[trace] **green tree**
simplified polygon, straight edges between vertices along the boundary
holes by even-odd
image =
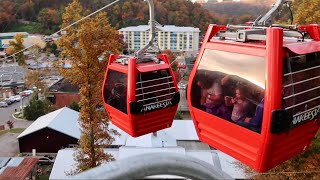
[[[26,47],[23,45],[24,39],[23,40],[24,36],[25,35],[20,34],[16,34],[14,38],[14,41],[9,41],[10,48],[11,47],[14,51],[14,53],[16,53],[24,49]],[[18,56],[18,64],[21,65],[25,65],[25,57],[23,53],[24,52],[19,52],[17,56]]]
[[[37,100],[37,98],[31,98],[33,99],[29,102],[29,106],[28,104],[24,109],[23,112],[25,119],[34,121],[35,120],[40,117],[48,113],[49,111],[49,102],[45,101]]]
[[[80,107],[78,103],[73,101],[69,106],[69,108],[79,112],[80,111]]]
[[[74,174],[97,166],[104,162],[113,160],[112,155],[104,152],[102,148],[110,145],[114,138],[109,134],[116,134],[116,132],[108,129],[108,119],[105,110],[97,110],[97,107],[102,105],[101,91],[104,74],[107,65],[107,61],[99,62],[98,59],[104,52],[107,58],[110,52],[118,53],[121,48],[119,33],[115,29],[110,26],[105,13],[100,13],[93,18],[89,18],[68,29],[60,39],[58,45],[62,52],[62,56],[68,58],[71,62],[73,68],[67,69],[60,69],[61,74],[73,84],[79,85],[81,99],[79,104],[81,108],[80,111],[80,122],[82,133],[79,143],[79,148],[74,157],[77,162],[76,169],[69,173]],[[78,0],[74,0],[67,8],[63,16],[63,21],[62,28],[80,19],[83,14],[83,9]]]

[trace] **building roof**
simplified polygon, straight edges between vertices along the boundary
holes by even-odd
[[[38,158],[33,158],[27,157],[29,158],[18,157],[14,157],[16,158],[12,158],[7,165],[0,170],[0,180],[6,180],[10,179],[21,180],[25,180],[38,162]]]
[[[42,37],[36,36],[30,36],[26,38],[22,38],[24,39],[23,45],[26,47],[32,46],[32,45],[36,44],[41,48],[42,48],[46,47],[46,43],[40,38]],[[10,41],[14,41],[14,39],[5,39],[3,40],[2,41],[2,48],[8,48],[10,46],[9,43]]]
[[[6,165],[10,159],[9,157],[0,157],[0,169],[5,166],[6,166]],[[0,172],[1,172],[1,171],[0,170]]]
[[[66,107],[65,107],[40,117],[36,120],[26,129],[16,138],[20,138],[45,128],[49,128],[59,132],[75,138],[79,140],[81,133],[80,127],[78,122],[79,116],[79,112],[78,112]]]
[[[199,28],[189,27],[180,27],[172,25],[165,25],[163,26],[157,26],[157,31],[172,32],[200,32]],[[149,25],[141,25],[137,26],[132,26],[120,29],[119,31],[124,32],[122,31],[127,31],[132,32],[136,31],[140,32],[147,31],[151,28],[150,27]]]
[[[181,147],[176,146],[176,147],[153,148],[139,147],[131,147],[123,146],[119,148],[108,148],[104,149],[105,153],[108,153],[112,155],[116,161],[128,158],[134,156],[143,154],[156,153],[163,153],[161,152],[170,153],[175,153],[199,159],[217,167],[234,178],[241,179],[245,179],[246,177],[243,169],[242,169],[236,165],[237,160],[219,151],[215,150],[187,150]],[[75,149],[64,149],[59,151],[56,158],[49,178],[51,180],[66,179],[67,175],[66,174],[74,169],[76,162],[73,157],[74,157]],[[167,177],[165,179],[176,178],[169,176],[164,176]],[[156,177],[160,178],[158,179],[165,178],[161,175]]]
[[[8,37],[9,36],[14,37],[16,34],[29,35],[27,32],[11,32],[7,33],[0,33],[0,38],[3,37]]]

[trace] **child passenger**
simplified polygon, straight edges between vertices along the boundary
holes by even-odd
[[[246,98],[244,94],[245,90],[241,87],[237,87],[235,90],[235,97],[225,96],[225,102],[227,106],[233,106],[232,114],[231,115],[231,119],[233,122],[237,122],[244,121],[244,120],[246,117],[249,110],[249,102]]]

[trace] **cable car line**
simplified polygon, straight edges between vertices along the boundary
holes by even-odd
[[[64,31],[74,25],[80,22],[97,13],[114,4],[122,0],[116,0],[103,7],[86,16],[75,22],[69,25],[54,33],[48,36],[51,37],[53,35],[61,32]],[[14,56],[32,47],[36,45],[36,43],[33,44],[11,55],[6,57],[7,58],[13,57]],[[0,60],[4,60],[6,58],[4,58],[0,59]]]

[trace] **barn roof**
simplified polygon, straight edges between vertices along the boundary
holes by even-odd
[[[12,158],[12,160],[8,163],[6,167],[2,168],[0,174],[0,180],[8,180],[12,179],[17,180],[23,180],[27,178],[29,174],[33,169],[38,162],[38,158],[32,158],[28,157],[28,158],[19,157],[17,158]]]
[[[16,138],[20,138],[28,135],[38,131],[45,128],[49,128],[59,132],[75,138],[79,140],[81,133],[80,127],[78,122],[79,116],[79,112],[78,112],[66,107],[57,110],[40,117],[36,120],[26,129]]]

